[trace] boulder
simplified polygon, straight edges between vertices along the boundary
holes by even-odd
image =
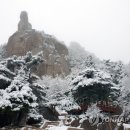
[[[84,128],[84,130],[97,130],[97,126],[95,124],[94,126],[90,124],[88,120],[84,120],[81,124],[81,128]]]
[[[117,124],[118,123],[110,122],[104,122],[98,125],[98,130],[105,130],[103,129],[108,130],[112,130],[116,128]]]

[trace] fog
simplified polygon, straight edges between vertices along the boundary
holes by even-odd
[[[2,0],[0,6],[0,44],[7,43],[9,36],[13,34],[17,29],[17,25],[19,21],[19,15],[22,10],[27,10],[29,17],[29,21],[32,25],[33,29],[42,30],[47,33],[53,35],[63,42],[68,46],[71,41],[75,41],[80,43],[86,50],[92,52],[101,59],[110,59],[114,61],[121,60],[125,63],[128,63],[130,60],[130,0]]]

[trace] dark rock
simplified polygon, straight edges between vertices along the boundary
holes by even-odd
[[[58,119],[58,114],[53,111],[53,110],[48,107],[47,107],[40,105],[39,108],[39,113],[46,119],[52,121],[57,121]]]
[[[80,119],[75,119],[75,120],[71,122],[71,126],[74,127],[78,127],[80,125],[79,120]]]
[[[0,79],[0,89],[5,89],[10,85],[11,81],[8,81],[4,79]]]
[[[105,122],[98,125],[98,130],[111,130],[116,129],[114,128],[118,125],[116,123],[110,122]]]
[[[81,125],[81,128],[84,128],[84,130],[96,130],[97,128],[97,126],[96,125],[92,126],[89,122],[88,120],[84,120]],[[104,128],[103,130],[105,130]]]

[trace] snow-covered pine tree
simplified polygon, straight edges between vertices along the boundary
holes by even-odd
[[[124,77],[121,82],[122,82],[121,94],[119,98],[120,106],[121,106],[123,111],[122,115],[126,117],[125,118],[129,116],[130,114],[130,63],[127,65],[126,66],[124,69],[125,76]]]
[[[111,76],[107,73],[103,71],[96,69],[89,68],[87,69],[86,69],[77,76],[77,77],[72,80],[72,89],[71,87],[72,94],[76,102],[77,101],[80,105],[80,103],[91,104],[89,103],[94,103],[98,101],[107,101],[111,95],[111,97],[114,101],[119,95],[119,91],[120,91],[118,86],[112,82]]]
[[[104,65],[102,69],[107,72],[111,74],[112,79],[115,84],[120,84],[120,82],[123,77],[123,73],[124,65],[121,61],[113,62],[109,60],[104,60],[103,63]]]
[[[37,56],[32,56],[31,52],[28,52],[26,56],[20,57],[14,56],[10,58],[2,60],[0,63],[0,82],[1,80],[0,89],[0,126],[8,125],[11,124],[18,125],[22,125],[26,123],[26,117],[28,112],[30,108],[34,108],[38,105],[36,102],[37,98],[33,93],[31,87],[31,68],[36,65],[42,62],[42,59],[41,54],[35,55]]]

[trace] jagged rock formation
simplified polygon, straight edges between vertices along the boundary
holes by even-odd
[[[28,16],[26,11],[22,11],[20,15],[20,21],[18,25],[18,31],[21,32],[27,30],[31,30],[32,29],[32,25],[28,22]]]
[[[20,16],[20,21],[18,24],[18,29],[9,39],[6,48],[7,56],[9,57],[13,55],[22,56],[26,54],[26,52],[31,51],[33,55],[34,54],[39,53],[37,52],[43,51],[44,58],[46,61],[46,62],[42,64],[37,68],[35,70],[36,73],[41,76],[42,75],[50,75],[55,76],[60,74],[65,75],[69,74],[70,70],[68,63],[68,50],[66,46],[55,38],[53,36],[34,30],[31,25],[28,21],[28,17],[27,12],[23,11]]]

